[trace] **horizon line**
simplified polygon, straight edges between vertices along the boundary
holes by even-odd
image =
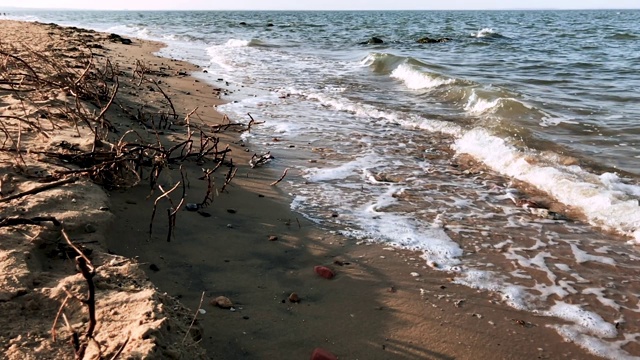
[[[457,9],[196,9],[177,9],[173,8],[159,9],[102,9],[80,8],[60,8],[20,7],[6,7],[0,6],[0,9],[6,10],[25,11],[37,10],[42,11],[132,11],[220,11],[248,11],[291,11],[295,12],[316,11],[403,11],[569,11],[592,10],[640,10],[640,7],[635,8],[631,7],[621,8],[592,7],[578,8],[499,8],[501,9],[485,8]]]

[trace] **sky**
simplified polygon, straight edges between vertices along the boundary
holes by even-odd
[[[98,1],[76,0],[22,0],[18,2],[11,0],[0,0],[0,7],[16,6],[34,8],[96,9],[105,10],[275,10],[443,10],[510,9],[608,9],[640,8],[640,0],[538,0],[534,2],[525,2],[521,0],[454,0],[436,1],[414,0],[234,0],[230,1],[212,0],[118,0]]]

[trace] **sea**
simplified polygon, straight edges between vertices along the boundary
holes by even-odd
[[[326,229],[357,243],[376,243],[419,251],[426,267],[450,273],[455,282],[495,295],[506,305],[558,320],[553,327],[564,339],[606,359],[640,359],[640,204],[640,10],[548,11],[436,11],[234,12],[202,11],[166,12],[14,11],[0,18],[59,23],[165,42],[159,55],[195,63],[208,71],[193,75],[225,90],[227,103],[217,108],[235,122],[248,122],[248,112],[260,123],[241,138],[257,154],[271,152],[275,159],[268,165],[278,175],[287,167],[290,173],[281,184],[296,212]],[[442,41],[418,43],[424,37]]]

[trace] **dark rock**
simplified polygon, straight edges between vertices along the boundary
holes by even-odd
[[[417,40],[417,43],[441,43],[450,41],[452,39],[446,37],[437,39],[428,37],[424,37],[422,38]]]
[[[267,23],[266,26],[269,27],[273,27],[276,26],[272,23]]]
[[[244,26],[248,25],[247,24],[247,23],[243,21],[244,22],[240,22],[239,25]]]
[[[149,269],[155,272],[161,271],[160,270],[158,266],[154,264],[150,264]]]
[[[124,38],[117,34],[113,33],[109,35],[109,39],[113,42],[119,42],[123,44],[128,45],[132,44],[132,42],[130,39]]]
[[[270,235],[272,236],[269,236],[268,240],[271,241],[277,241],[278,239],[278,237],[274,235]]]
[[[384,42],[383,40],[377,37],[373,37],[368,40],[369,41],[362,42],[359,44],[364,45],[381,44],[385,43]]]

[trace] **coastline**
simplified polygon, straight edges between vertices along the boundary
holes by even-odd
[[[231,143],[231,155],[239,170],[225,193],[220,193],[205,210],[212,216],[208,218],[196,213],[179,211],[171,243],[164,238],[167,230],[162,207],[155,224],[154,235],[149,242],[147,228],[154,198],[147,199],[149,188],[141,185],[123,192],[111,192],[109,207],[115,215],[110,226],[98,224],[98,234],[107,229],[103,241],[108,250],[131,258],[136,257],[152,282],[160,291],[176,297],[193,309],[197,309],[201,293],[205,291],[204,314],[197,316],[204,335],[200,344],[211,358],[264,358],[275,357],[307,358],[316,346],[326,348],[344,359],[471,358],[593,358],[575,345],[565,343],[548,325],[548,320],[501,305],[489,294],[451,283],[445,273],[428,269],[418,254],[399,250],[390,250],[378,245],[356,245],[346,242],[338,235],[325,232],[291,211],[284,195],[269,185],[280,175],[266,168],[250,169],[247,164],[251,154],[235,136],[222,134],[225,142]],[[151,56],[162,45],[135,39],[133,45],[139,52],[131,52],[131,45],[104,43],[112,58],[134,70],[136,57],[141,56],[150,64],[150,74],[168,72],[167,65],[177,75],[157,77],[170,87],[167,92],[181,119],[197,106],[204,122],[221,120],[213,107],[217,97],[216,90],[179,72],[199,70],[191,65]],[[184,165],[190,175],[189,200],[201,197],[207,188],[196,176],[201,166],[195,163]],[[236,305],[236,312],[213,308],[208,302],[218,296],[228,296]],[[331,266],[338,275],[332,280],[319,279],[312,270],[315,265]],[[159,182],[170,187],[179,180],[179,171],[174,170]],[[147,89],[128,99],[134,104],[141,93],[162,100],[161,93]],[[303,301],[293,304],[285,301],[291,292],[297,292]],[[74,203],[84,207],[97,205],[94,198],[85,203]],[[180,139],[180,134],[167,132],[163,137]],[[99,191],[95,185],[89,185],[91,194]],[[224,181],[224,174],[219,173],[215,180]],[[269,241],[269,236],[278,236],[277,241]]]

